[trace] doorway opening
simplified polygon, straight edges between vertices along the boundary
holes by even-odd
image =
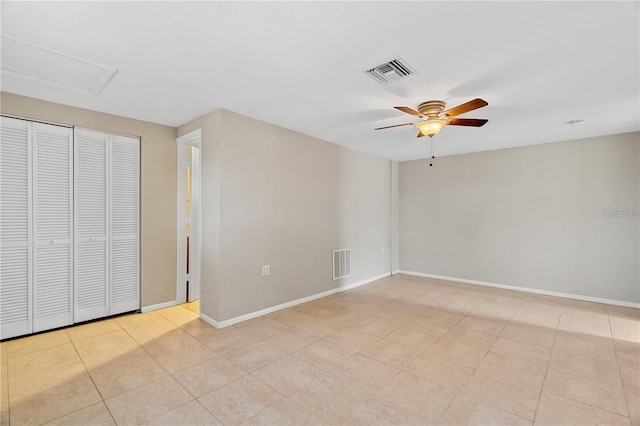
[[[200,299],[201,234],[201,208],[200,204],[201,180],[201,157],[200,153],[201,143],[201,128],[177,138],[178,158],[178,168],[177,215],[178,219],[177,234],[177,283],[176,298],[178,303],[194,302]]]

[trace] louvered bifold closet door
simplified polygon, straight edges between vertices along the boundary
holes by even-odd
[[[0,338],[4,339],[30,333],[32,329],[30,254],[31,248],[31,203],[30,142],[31,122],[3,117],[0,124],[0,280]]]
[[[73,320],[72,313],[73,294],[72,271],[72,249],[73,167],[72,130],[65,127],[33,123],[32,143],[33,149],[33,173],[34,177],[33,200],[33,230],[35,238],[35,244],[33,256],[33,301],[34,317],[33,332],[40,331],[71,324]]]
[[[80,129],[74,131],[75,169],[74,196],[75,230],[75,308],[74,317],[76,323],[109,315],[108,224],[108,175],[107,134]]]
[[[139,252],[139,178],[140,142],[138,138],[110,135],[110,166],[111,208],[110,216],[111,244],[110,258],[111,262],[110,277],[111,281],[110,296],[110,315],[140,309]]]

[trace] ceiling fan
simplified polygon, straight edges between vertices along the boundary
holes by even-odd
[[[432,137],[439,133],[445,125],[450,125],[480,127],[489,121],[485,119],[476,119],[456,118],[457,116],[488,105],[483,99],[477,98],[468,102],[449,109],[445,111],[446,102],[442,101],[434,100],[421,103],[417,108],[417,111],[411,108],[403,106],[397,106],[393,108],[421,119],[421,121],[414,123],[407,123],[377,128],[374,130],[379,130],[404,126],[415,125],[419,130],[417,137],[427,136]]]

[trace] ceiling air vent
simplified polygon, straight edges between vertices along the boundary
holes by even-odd
[[[416,71],[414,70],[399,58],[397,58],[366,71],[364,72],[382,84],[387,84],[391,82],[415,73]]]

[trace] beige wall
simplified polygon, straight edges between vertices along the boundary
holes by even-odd
[[[203,129],[202,154],[203,194],[203,262],[201,293],[201,311],[218,322],[390,272],[390,161],[347,149],[333,144],[224,110],[218,111],[179,128],[178,136],[199,127]],[[332,281],[332,249],[352,248],[352,277],[338,281]],[[271,276],[261,277],[261,265],[271,265]]]
[[[0,100],[0,110],[2,114],[87,128],[100,131],[137,136],[141,136],[141,303],[143,307],[175,300],[176,294],[176,170],[177,152],[175,140],[176,134],[175,128],[58,104],[2,92]]]
[[[639,217],[606,218],[602,214],[604,209],[639,209],[640,132],[548,144],[439,158],[431,168],[426,160],[403,162],[400,166],[400,266],[402,270],[637,303],[640,299],[639,258]]]
[[[391,271],[395,273],[399,270],[400,265],[399,252],[400,244],[399,240],[400,220],[400,212],[399,208],[400,198],[399,173],[400,167],[400,163],[393,161],[391,164]]]

